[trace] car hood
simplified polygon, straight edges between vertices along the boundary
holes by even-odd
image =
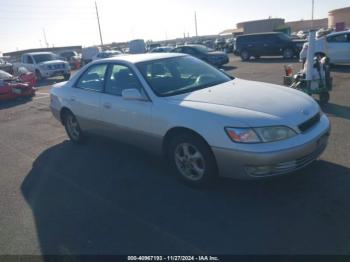
[[[52,60],[50,61],[45,61],[38,64],[43,65],[53,65],[62,64],[66,64],[68,63],[62,60]]]
[[[285,87],[266,83],[237,79],[212,87],[185,94],[183,94],[167,98],[169,102],[174,102],[178,103],[182,106],[195,108],[199,110],[212,112],[218,114],[236,118],[250,126],[259,126],[269,124],[273,125],[280,124],[296,126],[312,117],[320,111],[319,106],[311,97],[299,91]]]

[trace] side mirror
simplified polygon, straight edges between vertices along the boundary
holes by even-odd
[[[146,99],[142,96],[142,95],[140,91],[137,89],[125,89],[123,90],[122,91],[122,98],[126,100],[137,100],[141,101]]]

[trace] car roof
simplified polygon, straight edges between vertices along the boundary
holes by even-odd
[[[148,53],[146,54],[134,54],[122,55],[115,57],[99,60],[97,61],[120,61],[132,63],[134,64],[137,63],[149,61],[163,59],[176,57],[187,56],[183,54],[171,53]]]
[[[237,39],[239,36],[239,38],[243,37],[256,36],[272,35],[282,34],[282,32],[266,32],[264,33],[260,33],[246,34],[238,36],[237,35]]]
[[[334,32],[327,35],[328,36],[332,36],[346,34],[350,34],[350,30],[345,31],[335,32]]]
[[[28,55],[39,55],[50,54],[54,54],[51,52],[33,52],[31,53],[25,53]]]

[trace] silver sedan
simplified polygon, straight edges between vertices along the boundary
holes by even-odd
[[[317,159],[326,148],[330,129],[329,121],[316,102],[309,96],[296,90],[276,85],[243,80],[232,77],[200,60],[190,56],[179,54],[142,54],[116,57],[97,61],[86,66],[71,78],[68,82],[57,84],[51,89],[51,109],[54,115],[65,127],[68,135],[73,142],[81,144],[89,134],[101,134],[164,155],[177,175],[192,185],[202,185],[210,183],[217,176],[245,179],[267,177],[289,173],[302,168]]]

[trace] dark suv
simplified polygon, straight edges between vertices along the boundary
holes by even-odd
[[[272,33],[247,34],[247,35],[238,36],[236,42],[234,53],[239,56],[240,56],[243,61],[247,61],[252,57],[259,58],[262,56],[282,56],[286,59],[290,59],[294,57],[299,55],[301,49],[305,41],[301,40],[294,41],[285,34],[283,33],[270,32]]]

